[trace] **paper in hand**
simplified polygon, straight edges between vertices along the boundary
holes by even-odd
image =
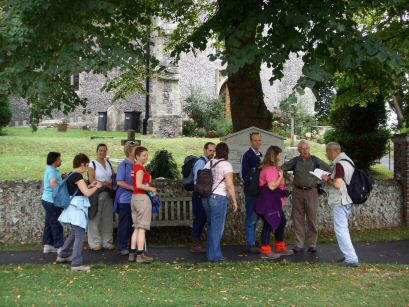
[[[330,173],[326,171],[322,170],[318,168],[317,168],[312,172],[310,171],[309,173],[321,180],[323,175],[330,175]]]

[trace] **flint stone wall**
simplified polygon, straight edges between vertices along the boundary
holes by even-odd
[[[44,210],[41,204],[42,181],[17,180],[15,181],[0,181],[0,244],[14,243],[23,244],[41,243],[44,219]],[[377,229],[404,225],[403,212],[403,201],[401,187],[396,181],[392,180],[381,181],[377,180],[372,193],[367,203],[354,207],[350,223],[353,230]],[[244,197],[241,184],[236,182],[236,191],[238,195],[239,213],[233,213],[229,207],[224,237],[225,242],[236,242],[244,240],[245,209],[244,202]],[[187,242],[190,238],[190,229],[177,229],[168,227],[163,229],[152,229],[152,237],[157,241],[165,241],[171,237],[174,241]],[[172,197],[189,196],[189,192],[183,190],[181,181],[163,180],[157,180],[155,183],[162,197]],[[333,221],[330,207],[325,198],[321,196],[318,219],[319,231],[323,233],[333,233]],[[287,233],[291,234],[292,223],[290,218],[291,204],[288,200],[285,210],[288,220]]]

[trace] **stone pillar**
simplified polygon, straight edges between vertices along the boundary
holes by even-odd
[[[399,182],[402,188],[403,196],[403,206],[402,210],[403,220],[406,224],[406,226],[409,226],[409,134],[398,134],[391,137],[394,144],[394,175],[395,179]]]
[[[182,105],[180,100],[179,77],[179,67],[172,63],[172,59],[169,52],[164,50],[170,40],[170,36],[176,25],[161,22],[158,18],[154,23],[162,29],[161,35],[156,34],[152,36],[153,45],[152,52],[166,69],[151,80],[151,98],[150,102],[151,108],[150,117],[148,121],[148,133],[160,137],[174,137],[182,135]]]

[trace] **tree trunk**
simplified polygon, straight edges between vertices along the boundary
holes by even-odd
[[[261,60],[256,56],[253,58],[249,58],[245,64],[235,73],[229,72],[227,84],[229,88],[232,119],[234,132],[253,126],[270,131],[272,127],[272,116],[265,104],[260,75]],[[257,24],[248,22],[254,13],[260,11],[263,1],[261,0],[242,0],[238,1],[226,0],[218,0],[219,10],[221,16],[235,16],[231,20],[231,25],[235,30],[226,35],[225,40],[227,59],[227,68],[228,72],[230,65],[234,66],[234,64],[229,62],[230,59],[238,62],[237,53],[244,48],[249,47],[253,50],[257,49],[256,40]]]
[[[236,132],[252,126],[271,131],[272,127],[272,117],[271,113],[267,108],[264,102],[262,87],[260,76],[260,64],[247,64],[236,73],[228,76],[228,85],[230,96],[232,120],[233,124],[233,131]]]

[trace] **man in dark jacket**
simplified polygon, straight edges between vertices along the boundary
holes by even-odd
[[[249,179],[249,173],[253,170],[259,168],[262,158],[262,154],[259,150],[262,144],[262,138],[260,132],[252,132],[250,135],[250,139],[251,147],[242,155],[241,160],[241,170],[240,175],[245,185]],[[259,253],[261,252],[260,248],[256,246],[256,229],[258,220],[258,216],[255,210],[255,205],[257,196],[247,195],[245,190],[246,216],[245,226],[246,240],[246,251],[253,253]]]
[[[310,146],[307,141],[301,140],[298,145],[298,150],[300,155],[285,163],[282,167],[284,171],[293,171],[293,177],[292,211],[292,215],[295,238],[295,246],[293,249],[295,253],[303,252],[305,240],[308,247],[308,252],[316,252],[318,234],[317,227],[317,214],[319,203],[319,199],[317,189],[318,179],[309,173],[317,168],[327,171],[331,170],[325,162],[310,154]],[[305,231],[305,219],[307,222],[307,231]]]

